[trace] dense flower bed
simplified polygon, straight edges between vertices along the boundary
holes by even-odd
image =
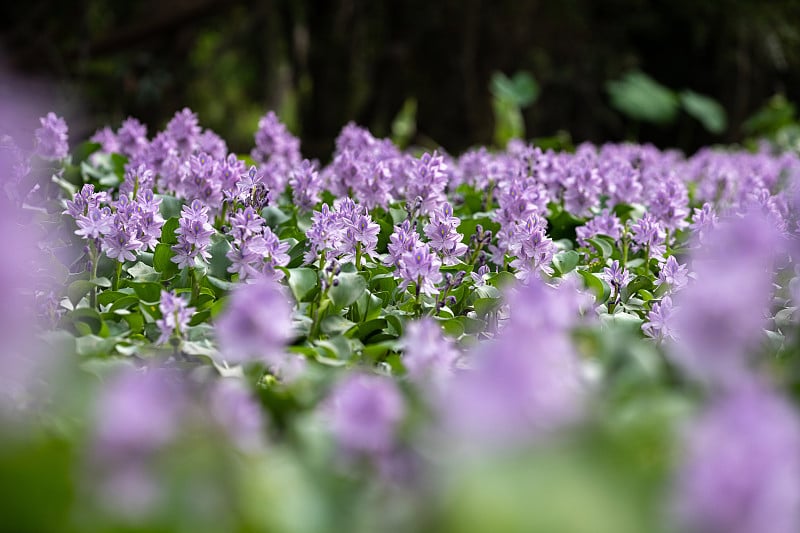
[[[788,533],[800,530],[800,426],[796,398],[800,376],[795,306],[800,160],[796,155],[707,149],[691,157],[636,144],[582,145],[573,153],[556,153],[515,141],[502,153],[478,148],[456,158],[441,152],[409,153],[351,123],[341,131],[330,165],[304,159],[298,142],[271,112],[261,119],[250,156],[229,153],[225,143],[184,108],[154,137],[133,117],[115,131],[107,127],[70,153],[67,123],[52,113],[41,119],[33,153],[2,137],[4,289],[1,426],[8,437],[0,446],[4,514],[18,530],[357,531],[674,531]],[[37,498],[43,486],[52,490],[49,503]]]

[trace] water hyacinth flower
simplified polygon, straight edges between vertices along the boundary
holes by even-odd
[[[44,117],[40,118],[41,127],[35,131],[36,147],[36,152],[40,157],[50,160],[60,160],[66,158],[69,152],[68,137],[68,127],[64,119],[58,116],[54,112],[50,112]]]
[[[292,336],[291,306],[286,295],[280,285],[268,278],[261,277],[248,284],[240,284],[231,293],[227,306],[216,321],[216,332],[222,358],[231,363],[245,363],[251,361],[262,361],[270,365],[280,365],[285,358],[284,350]]]
[[[752,352],[762,337],[765,324],[765,315],[771,299],[773,273],[772,266],[781,243],[781,238],[775,227],[762,215],[752,212],[742,216],[733,216],[721,222],[707,237],[706,246],[695,253],[692,258],[697,282],[674,298],[681,311],[675,315],[674,332],[679,342],[670,353],[673,360],[695,379],[716,385],[729,386],[748,377]]]
[[[156,320],[156,324],[159,328],[161,332],[156,344],[163,344],[174,338],[179,340],[183,338],[186,332],[189,321],[194,312],[194,308],[188,306],[187,301],[173,291],[162,291],[160,299],[159,308],[162,315],[161,319]]]
[[[226,378],[217,381],[212,388],[209,398],[209,410],[216,424],[223,429],[231,441],[244,451],[254,451],[263,447],[265,439],[265,421],[259,404],[254,396],[240,381],[230,378]]]
[[[441,262],[430,250],[427,244],[420,242],[413,251],[404,252],[400,258],[395,276],[401,278],[400,288],[405,290],[411,283],[415,284],[417,294],[424,294],[429,295],[438,294],[439,290],[436,286],[443,278],[440,270]]]
[[[211,258],[208,248],[210,244],[210,237],[214,234],[214,230],[209,222],[208,207],[198,200],[194,200],[189,206],[183,206],[179,223],[179,228],[175,231],[178,242],[171,247],[175,254],[171,259],[180,268],[193,267],[195,263],[195,258],[199,257],[206,261]]]
[[[687,285],[689,277],[687,266],[679,264],[674,256],[669,256],[664,264],[661,268],[658,278],[654,283],[658,286],[666,284],[670,293],[679,291]]]
[[[652,303],[652,307],[647,316],[647,320],[642,326],[642,330],[647,336],[659,341],[666,339],[676,340],[674,321],[674,315],[676,310],[673,306],[672,299],[668,296],[664,296],[659,303]]]
[[[324,407],[329,426],[336,441],[343,451],[349,454],[364,454],[377,455],[387,453],[394,447],[398,426],[405,415],[405,406],[403,398],[392,380],[381,376],[358,373],[351,373],[338,383],[327,400]]]
[[[407,324],[401,341],[403,350],[402,362],[410,378],[423,385],[429,384],[435,387],[441,386],[452,376],[456,360],[460,354],[450,339],[444,336],[441,327],[433,320],[428,318]]]
[[[484,445],[505,447],[549,434],[578,420],[582,413],[587,391],[569,333],[575,325],[584,299],[570,282],[555,288],[533,278],[527,285],[521,285],[509,300],[510,323],[491,341],[480,345],[466,356],[469,368],[456,376],[441,400],[440,410],[446,430],[457,440],[464,438],[479,446]]]
[[[751,383],[712,401],[707,410],[684,432],[685,449],[674,486],[674,508],[676,520],[683,530],[707,533],[793,533],[800,529],[800,420],[792,405],[763,385]]]
[[[158,482],[153,462],[159,453],[179,436],[187,404],[184,388],[175,376],[164,370],[153,368],[144,371],[129,369],[113,377],[104,387],[96,404],[91,452],[92,490],[98,491],[99,499],[115,512],[133,518],[150,512],[158,505],[163,489]]]

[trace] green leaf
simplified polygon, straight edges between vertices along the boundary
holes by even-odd
[[[225,278],[228,274],[227,270],[231,263],[230,259],[227,258],[226,254],[231,248],[230,243],[223,237],[215,234],[212,238],[213,244],[208,248],[211,255],[209,262],[209,273],[214,276],[220,278]]]
[[[501,303],[501,298],[479,298],[474,301],[473,306],[477,315],[480,317],[486,316],[488,314],[498,309]]]
[[[297,302],[302,302],[307,295],[318,285],[319,281],[317,272],[311,268],[301,267],[302,268],[286,269],[289,277],[288,284]]]
[[[606,302],[611,294],[611,289],[607,282],[594,273],[584,270],[576,270],[583,278],[587,287],[593,291],[596,297],[596,302],[598,305]]]
[[[162,287],[159,283],[151,282],[128,282],[128,284],[142,301],[151,303],[160,301]]]
[[[138,262],[134,265],[126,270],[135,280],[142,282],[154,282],[160,280],[160,274],[152,267],[140,262]]]
[[[440,323],[445,333],[449,336],[457,339],[464,334],[465,330],[463,322],[456,318],[451,318],[453,319],[441,320]]]
[[[171,195],[156,195],[156,197],[161,199],[161,203],[159,207],[160,213],[165,220],[169,221],[169,219],[179,219],[181,215],[181,210],[183,203],[183,201]],[[163,234],[163,226],[162,228],[162,236]]]
[[[163,272],[175,264],[170,260],[174,254],[169,244],[163,243],[159,243],[156,247],[153,256],[153,267],[158,272]]]
[[[269,206],[262,209],[261,214],[267,225],[273,230],[282,224],[290,220],[292,218],[275,206]]]
[[[578,264],[580,257],[578,253],[573,250],[567,250],[559,253],[555,255],[552,262],[554,267],[560,276],[572,271]]]
[[[691,116],[699,121],[709,132],[719,134],[725,130],[727,123],[727,116],[725,110],[720,103],[710,97],[688,90],[680,92],[680,99],[683,109]]]
[[[86,280],[76,280],[70,284],[67,290],[67,295],[73,306],[76,306],[96,285],[90,281]]]
[[[173,217],[168,219],[167,219],[161,229],[161,235],[160,242],[166,244],[177,244],[177,237],[175,233],[179,226],[179,217]]]
[[[622,113],[635,120],[650,122],[658,124],[665,124],[673,121],[676,117],[678,109],[678,99],[674,92],[659,83],[644,73],[637,71],[632,71],[623,76],[621,80],[607,82],[606,87],[613,107]]]
[[[603,259],[607,259],[611,257],[613,253],[613,249],[611,244],[607,241],[599,237],[594,237],[587,240],[597,251]]]
[[[357,273],[346,273],[344,272],[337,275],[338,285],[332,286],[329,292],[330,297],[335,306],[342,308],[350,305],[356,301],[366,291],[367,283],[365,279]]]

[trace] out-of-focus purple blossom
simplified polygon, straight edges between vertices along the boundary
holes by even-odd
[[[647,321],[642,326],[642,330],[647,336],[659,341],[669,338],[675,340],[675,333],[673,324],[674,320],[674,313],[677,311],[673,307],[672,299],[668,296],[664,296],[659,303],[653,303],[647,317]]]
[[[659,272],[659,276],[655,283],[658,286],[666,283],[668,287],[668,292],[677,292],[684,288],[688,282],[688,267],[677,262],[676,256],[669,256]]]
[[[158,453],[176,439],[181,430],[181,423],[187,407],[184,389],[176,379],[165,371],[153,368],[145,372],[131,369],[114,376],[104,387],[96,404],[92,447],[92,490],[98,491],[98,499],[113,509],[115,513],[132,517],[140,517],[153,510],[161,496],[156,473],[152,467]]]
[[[406,186],[405,196],[407,201],[414,202],[417,198],[421,198],[421,207],[422,213],[427,214],[433,212],[438,205],[446,200],[444,193],[447,183],[447,166],[442,155],[435,152],[433,154],[425,153],[419,159],[415,161]]]
[[[66,158],[69,152],[68,137],[68,127],[64,119],[57,116],[54,112],[50,112],[44,117],[40,118],[41,127],[35,131],[36,147],[36,152],[40,157],[50,160],[60,160]]]
[[[289,180],[289,184],[292,189],[293,200],[295,205],[303,211],[311,210],[320,200],[320,196],[322,185],[318,172],[314,164],[310,161],[306,159],[298,166],[293,169]]]
[[[95,132],[95,133],[90,139],[91,142],[100,144],[100,151],[106,153],[115,153],[120,151],[120,145],[115,133],[110,127],[107,126]]]
[[[122,124],[116,134],[116,138],[119,150],[123,154],[131,158],[135,158],[144,153],[148,146],[147,131],[147,127],[138,120],[132,117],[128,117]]]
[[[300,162],[300,141],[290,133],[274,112],[270,111],[258,121],[258,129],[255,134],[255,147],[252,152],[253,159],[263,164],[268,162],[273,157],[280,159],[288,163]]]
[[[252,361],[263,361],[269,364],[279,364],[285,357],[284,348],[292,336],[291,308],[287,297],[280,285],[268,278],[261,277],[255,279],[253,283],[239,285],[232,291],[226,308],[216,321],[216,333],[222,357],[228,362],[241,363]]]
[[[354,454],[380,455],[390,451],[394,446],[398,426],[405,415],[405,407],[403,399],[394,382],[389,378],[352,372],[336,385],[325,405],[331,430],[338,444],[345,453]]]
[[[209,400],[209,408],[214,420],[240,449],[247,451],[254,451],[262,448],[265,440],[265,421],[259,404],[251,392],[239,381],[232,379],[221,379],[216,382],[211,392]]]
[[[686,186],[671,173],[666,179],[661,180],[649,203],[649,211],[661,224],[665,229],[676,230],[681,229],[687,225],[686,218],[688,214],[688,194],[686,190]]]
[[[783,398],[759,384],[748,384],[715,400],[686,431],[683,460],[679,468],[674,489],[674,507],[679,525],[686,530],[707,533],[793,533],[800,529],[800,422],[794,408]]]
[[[582,299],[572,283],[554,288],[535,278],[529,284],[520,286],[509,300],[511,321],[493,341],[482,344],[468,356],[471,367],[456,376],[448,393],[443,395],[441,409],[446,428],[459,440],[464,439],[473,443],[507,446],[554,431],[577,420],[583,411],[586,388],[581,378],[578,358],[573,349],[569,332],[576,323]]]
[[[781,246],[781,235],[766,217],[756,212],[751,212],[743,216],[733,216],[722,221],[707,237],[705,246],[694,253],[692,264],[697,279],[690,290],[681,291],[675,302],[682,310],[676,314],[675,331],[679,342],[672,351],[672,358],[693,377],[717,385],[730,386],[748,377],[750,371],[747,367],[752,350],[762,337],[766,312],[771,300],[773,268],[777,252]]]
[[[227,146],[224,140],[212,130],[206,129],[202,133],[197,139],[198,147],[198,151],[207,153],[213,158],[217,160],[224,160],[228,151]]]
[[[161,332],[156,344],[164,344],[174,337],[178,339],[182,339],[186,332],[189,321],[195,310],[194,308],[188,306],[187,301],[173,291],[162,291],[160,299],[159,308],[162,315],[161,319],[156,320],[156,324],[159,328]]]
[[[152,369],[145,372],[131,369],[121,373],[108,382],[96,404],[95,435],[97,453],[103,458],[120,461],[132,460],[153,452],[170,442],[178,434],[180,427],[180,414],[185,406],[180,384],[164,370]]]
[[[459,354],[452,341],[444,336],[440,326],[433,320],[428,318],[407,324],[402,338],[403,356],[402,361],[410,378],[424,386],[440,387],[451,378],[454,372],[454,366]]]
[[[198,147],[198,138],[201,132],[197,115],[188,108],[185,108],[176,113],[166,126],[166,132],[169,136],[175,148],[183,157],[187,157],[193,153]]]
[[[590,161],[576,159],[574,162],[569,174],[564,183],[565,188],[564,195],[564,203],[565,207],[568,211],[576,216],[582,217],[589,216],[591,208],[597,205],[602,188],[602,182],[597,169]]]

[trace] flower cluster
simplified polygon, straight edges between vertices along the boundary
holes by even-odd
[[[171,260],[181,268],[194,267],[196,258],[207,261],[211,258],[208,250],[214,230],[209,222],[208,209],[200,200],[194,200],[191,204],[182,208],[179,228],[175,231],[178,242],[171,248],[175,253]]]

